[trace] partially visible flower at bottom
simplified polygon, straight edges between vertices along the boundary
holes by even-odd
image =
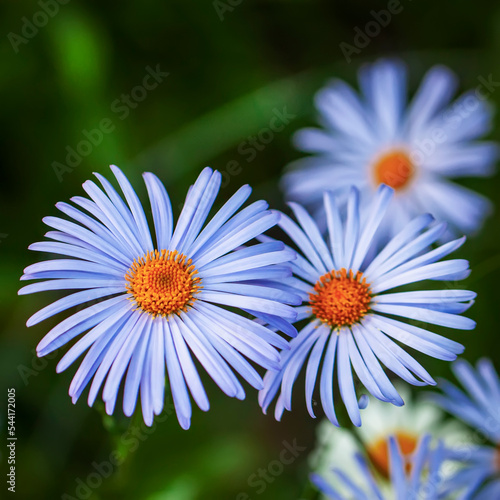
[[[448,456],[461,462],[463,466],[449,480],[449,489],[462,488],[462,499],[474,498],[476,500],[490,500],[500,498],[500,379],[492,363],[489,359],[484,358],[479,360],[475,368],[464,360],[458,360],[452,366],[453,372],[464,388],[465,392],[453,384],[445,380],[441,380],[439,386],[443,390],[442,394],[435,393],[429,395],[430,401],[440,406],[457,418],[470,425],[474,430],[473,435],[476,445],[464,446],[451,451]]]
[[[363,423],[361,427],[350,430],[336,427],[326,419],[317,427],[318,443],[315,451],[310,458],[311,468],[333,484],[341,486],[330,471],[332,464],[342,464],[347,468],[348,455],[353,455],[363,449],[371,465],[380,477],[382,482],[389,479],[389,460],[388,439],[391,435],[396,439],[405,462],[410,461],[419,441],[426,433],[443,441],[447,448],[462,445],[467,434],[465,426],[454,420],[444,421],[445,414],[440,408],[428,402],[412,398],[409,388],[398,382],[395,386],[405,402],[404,407],[397,408],[370,396],[368,406],[363,411]]]
[[[358,500],[410,500],[414,499],[429,500],[436,500],[441,497],[442,480],[440,471],[445,459],[445,447],[440,440],[435,447],[431,445],[432,437],[427,434],[420,439],[415,452],[409,461],[406,460],[395,436],[390,436],[388,440],[389,456],[390,487],[388,492],[384,492],[384,488],[380,483],[380,478],[371,469],[366,457],[359,453],[355,454],[354,459],[357,465],[354,477],[351,470],[349,475],[340,468],[334,467],[333,470],[347,492],[343,494],[321,476],[317,474],[311,474],[311,480],[319,490],[331,500],[350,500],[354,498]],[[365,483],[359,487],[359,477]]]
[[[354,470],[356,466],[355,455],[362,452],[377,478],[377,483],[384,494],[391,490],[388,439],[392,435],[399,446],[402,458],[408,468],[420,440],[427,434],[442,441],[447,449],[469,444],[467,428],[455,420],[445,420],[445,413],[437,406],[419,398],[412,397],[409,387],[397,382],[396,387],[406,404],[399,408],[382,402],[375,398],[369,397],[367,406],[363,411],[363,426],[350,429],[338,428],[326,419],[317,427],[317,444],[309,459],[310,468],[319,475],[341,494],[347,495],[349,492],[345,485],[332,470],[332,466],[341,464],[344,470]],[[444,479],[451,476],[459,466],[448,460],[441,471]],[[359,487],[363,486],[362,478],[358,474],[352,481]]]

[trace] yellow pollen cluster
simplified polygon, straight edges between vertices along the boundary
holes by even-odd
[[[157,250],[149,252],[143,257],[134,262],[125,277],[127,281],[127,289],[140,309],[155,316],[160,315],[166,316],[184,311],[196,300],[195,296],[201,288],[201,279],[196,276],[197,272],[191,259],[176,251]]]
[[[376,163],[374,169],[374,173],[375,183],[378,185],[383,183],[391,187],[396,190],[402,189],[408,185],[414,174],[414,167],[406,152],[395,150],[381,157]]]
[[[369,285],[358,271],[355,277],[351,269],[349,273],[343,268],[338,271],[334,270],[320,277],[314,288],[314,292],[309,293],[309,299],[313,314],[324,323],[336,328],[343,326],[349,326],[359,321],[369,310],[369,305],[372,297],[370,292]]]

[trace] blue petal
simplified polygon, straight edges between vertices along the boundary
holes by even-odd
[[[454,314],[427,309],[425,308],[409,306],[389,304],[374,304],[370,307],[375,311],[393,315],[406,317],[412,319],[457,329],[467,330],[471,330],[475,328],[476,324],[474,321],[468,318]]]
[[[337,369],[339,389],[350,418],[354,425],[358,427],[361,426],[361,420],[358,403],[354,386],[354,382],[352,374],[348,343],[347,337],[351,335],[350,331],[344,328],[338,333],[338,354]]]
[[[205,251],[196,259],[196,264],[199,269],[202,269],[204,265],[229,252],[241,245],[247,242],[274,226],[279,220],[279,214],[270,212],[267,212],[262,215],[258,215],[245,226],[239,227],[227,235],[224,240]]]
[[[143,248],[145,252],[154,250],[150,232],[145,214],[142,206],[133,188],[128,180],[121,170],[116,165],[111,165],[110,167],[119,183],[120,186],[124,194],[130,208],[138,230],[138,234]]]
[[[186,314],[179,323],[183,335],[190,349],[207,372],[224,393],[230,397],[243,396],[244,398],[244,393],[243,389],[224,359],[217,351],[203,333],[190,318],[190,314]]]
[[[318,328],[318,332],[321,328],[321,330],[317,340],[311,352],[306,371],[305,394],[307,409],[312,418],[315,418],[312,403],[314,390],[316,383],[320,361],[321,361],[326,343],[329,337],[329,329],[323,326]]]
[[[74,245],[63,243],[45,241],[32,244],[27,248],[31,250],[63,255],[106,265],[109,268],[119,271],[124,275],[128,272],[128,267],[111,258],[104,253],[97,249],[91,250],[89,248],[83,249]]]
[[[290,202],[289,205],[292,209],[296,218],[311,242],[313,247],[321,258],[325,267],[330,270],[334,268],[334,263],[330,252],[325,243],[315,222],[303,207],[295,203]]]
[[[245,296],[239,296],[229,293],[210,291],[203,289],[199,294],[199,298],[204,301],[228,306],[251,309],[273,315],[280,316],[291,322],[295,321],[296,314],[293,308],[284,304],[271,300]]]
[[[143,370],[144,362],[149,346],[153,322],[149,320],[142,332],[135,350],[134,350],[127,373],[124,389],[123,402],[123,410],[125,415],[130,417],[133,413],[135,409]],[[163,358],[164,353],[162,351],[161,353]]]
[[[165,343],[165,357],[171,392],[178,420],[182,428],[186,430],[190,427],[190,423],[192,412],[189,396],[177,353],[174,344],[170,327],[169,322],[163,320],[162,324],[164,331]]]
[[[158,178],[153,173],[144,173],[143,176],[147,189],[150,201],[156,235],[157,247],[158,250],[168,249],[172,237],[173,227],[173,216],[171,203],[167,192],[164,186]]]
[[[175,347],[184,377],[194,399],[201,410],[208,411],[210,405],[204,388],[198,373],[182,335],[179,325],[180,319],[176,316],[172,316],[170,320],[170,328]]]
[[[130,302],[122,296],[108,299],[92,306],[86,308],[74,314],[63,321],[50,330],[40,342],[37,347],[37,352],[38,356],[43,356],[53,351],[81,333],[94,326],[107,317],[123,307],[123,305]]]
[[[92,406],[104,380],[108,374],[111,366],[117,357],[121,349],[129,337],[133,335],[133,331],[142,313],[137,313],[131,315],[121,329],[110,343],[95,375],[88,396],[88,402],[89,406]]]
[[[333,394],[333,380],[334,370],[335,354],[338,336],[335,334],[331,334],[323,363],[323,366],[320,381],[320,396],[323,408],[327,417],[334,425],[339,426],[339,424],[335,414]]]
[[[200,233],[191,247],[190,252],[193,256],[201,249],[241,206],[246,201],[250,195],[252,190],[248,185],[244,185],[231,197],[215,215]],[[267,204],[262,201],[257,202],[263,209],[267,208]]]
[[[100,288],[78,292],[62,298],[40,310],[29,318],[26,324],[29,327],[34,325],[58,313],[67,309],[83,303],[101,298],[110,295],[123,292],[123,287],[111,287],[107,288]]]
[[[183,208],[178,220],[169,246],[169,250],[175,250],[182,241],[189,227],[193,220],[193,217],[204,193],[204,191],[213,173],[212,169],[206,167],[199,175],[195,183],[188,192]]]
[[[359,240],[355,248],[353,260],[351,266],[351,268],[355,274],[360,269],[369,249],[375,234],[387,212],[390,203],[394,195],[394,190],[382,184],[378,190],[375,200],[370,207],[370,212],[367,219],[364,224],[364,228],[360,235]]]
[[[379,363],[369,344],[366,339],[369,336],[362,326],[354,324],[352,330],[357,345],[368,370],[372,373],[373,378],[376,382],[380,389],[380,390],[391,403],[397,406],[402,406],[404,403],[401,397],[392,384]]]
[[[221,179],[221,175],[218,171],[214,171],[204,191],[201,199],[181,241],[177,246],[177,251],[191,255],[191,247],[203,226],[215,200],[220,187]]]

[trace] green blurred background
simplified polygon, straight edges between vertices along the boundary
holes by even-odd
[[[329,77],[339,76],[353,83],[360,64],[383,55],[400,55],[410,66],[412,91],[431,64],[446,63],[460,75],[462,90],[476,86],[480,75],[500,82],[500,5],[494,1],[400,1],[401,10],[348,64],[339,47],[340,42],[353,43],[354,29],[372,20],[371,10],[387,9],[387,2],[338,2],[314,0],[260,0],[108,2],[68,0],[4,1],[0,8],[0,89],[2,96],[0,118],[0,208],[0,305],[2,315],[0,345],[0,425],[5,429],[7,387],[17,388],[17,498],[57,499],[64,498],[175,500],[218,499],[283,499],[314,498],[315,494],[307,485],[307,456],[314,444],[314,422],[306,415],[300,381],[297,386],[295,408],[280,424],[260,412],[255,391],[248,387],[246,401],[229,400],[204,376],[212,407],[208,414],[195,409],[190,431],[182,431],[171,411],[161,416],[153,431],[145,431],[139,415],[130,422],[118,412],[115,419],[105,417],[101,407],[87,408],[84,395],[75,407],[66,393],[75,368],[57,376],[54,369],[64,349],[48,360],[36,360],[34,346],[58,319],[51,319],[28,330],[24,325],[28,317],[58,295],[16,297],[23,268],[41,257],[25,250],[30,243],[41,240],[46,230],[40,219],[57,213],[55,203],[83,193],[81,185],[95,170],[109,175],[108,165],[115,162],[127,173],[143,200],[146,193],[139,175],[145,170],[153,171],[166,183],[176,208],[181,204],[187,187],[206,164],[225,173],[221,202],[246,182],[254,187],[253,199],[266,198],[273,207],[284,207],[277,181],[284,165],[301,154],[293,150],[289,138],[299,127],[314,124],[313,94]],[[470,259],[473,273],[464,285],[480,293],[471,314],[478,322],[477,331],[451,334],[467,346],[466,357],[472,361],[487,353],[500,366],[497,319],[500,254],[497,213],[489,221],[481,234],[467,243],[459,255]],[[66,163],[67,147],[75,149],[88,132],[96,143],[69,169],[54,171],[54,162]],[[267,128],[276,112],[290,115],[284,128],[266,144],[248,139]],[[476,180],[465,183],[495,200],[500,186],[497,176],[493,181]],[[278,465],[285,441],[292,446],[295,441],[301,450],[291,464]],[[167,73],[153,90],[139,90],[149,69]],[[430,373],[449,376],[448,364],[424,359]],[[2,475],[6,473],[5,441],[1,442]],[[110,457],[120,457],[121,467],[109,466]],[[498,119],[492,137],[499,139]],[[492,101],[500,101],[500,92],[492,93]],[[126,95],[136,96],[125,107]],[[106,130],[100,135],[95,130],[104,124]],[[259,469],[268,471],[258,480]]]

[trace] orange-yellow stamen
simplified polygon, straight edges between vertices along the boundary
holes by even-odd
[[[375,183],[378,185],[383,183],[397,190],[405,188],[409,183],[413,177],[414,173],[414,166],[406,152],[397,150],[386,154],[379,158],[374,167],[374,175]]]
[[[388,480],[390,476],[390,464],[388,439],[385,437],[379,439],[367,447],[367,453],[369,458],[373,465],[380,474]],[[412,455],[416,449],[419,437],[404,431],[396,431],[394,436],[399,446],[405,465],[406,473],[410,475],[411,469],[411,465],[410,460]]]
[[[358,272],[354,275],[352,271],[347,272],[343,267],[340,271],[334,270],[320,277],[314,287],[314,291],[309,294],[310,305],[315,316],[324,323],[336,328],[343,326],[349,326],[359,321],[369,310],[369,305],[372,297],[369,286],[366,282],[366,278],[363,278],[362,273]]]
[[[201,279],[196,276],[197,272],[191,260],[176,251],[157,250],[137,259],[132,265],[125,277],[128,283],[126,288],[140,309],[155,316],[160,315],[166,316],[184,311],[196,300],[196,295],[201,288]]]

